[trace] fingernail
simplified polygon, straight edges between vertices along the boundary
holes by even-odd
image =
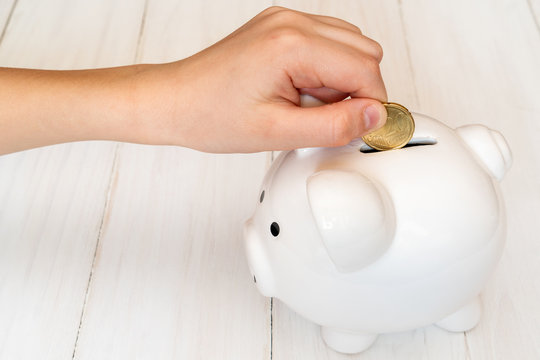
[[[374,105],[370,105],[364,110],[364,114],[365,130],[371,130],[369,131],[375,130],[383,126],[385,122],[386,118],[386,113],[381,113],[381,107]]]

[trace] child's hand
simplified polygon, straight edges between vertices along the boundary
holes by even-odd
[[[135,117],[140,133],[132,140],[150,143],[174,144],[210,152],[249,152],[317,146],[332,146],[343,145],[373,129],[382,126],[386,119],[386,111],[382,103],[388,99],[378,66],[383,53],[378,43],[362,35],[357,27],[339,19],[307,14],[275,7],[264,11],[223,40],[193,56],[178,62],[151,67],[138,75],[138,104]],[[332,104],[316,108],[299,108],[299,93],[307,93]],[[339,102],[350,95],[353,99]]]
[[[50,71],[0,68],[0,103],[0,154],[62,142],[100,139],[152,144],[180,145],[208,152],[252,152],[318,146],[333,146],[342,145],[384,124],[387,115],[382,104],[387,97],[379,68],[382,52],[378,43],[363,36],[358,28],[340,19],[306,14],[281,8],[273,7],[264,11],[225,39],[189,58],[168,64],[126,66],[115,68],[78,71]],[[316,108],[299,108],[300,93],[310,94],[331,104]],[[353,99],[340,101],[350,95]]]

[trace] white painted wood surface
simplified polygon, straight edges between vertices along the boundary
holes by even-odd
[[[6,28],[4,25],[8,23],[14,9],[15,0],[8,0],[0,2],[0,41],[1,43],[3,36],[4,38]]]
[[[144,147],[126,144],[121,146],[113,178],[114,183],[110,205],[106,208],[107,229],[99,245],[75,355],[75,359],[167,359],[262,359],[270,357],[270,301],[257,293],[247,267],[241,238],[243,221],[248,218],[256,203],[258,190],[266,165],[266,154],[242,155],[208,155],[185,149],[166,147]],[[247,3],[238,1],[210,8],[196,3],[180,3],[150,2],[147,7],[144,29],[139,55],[142,62],[153,62],[185,57],[225,36],[270,4],[260,1]],[[230,6],[240,10],[223,17],[223,13]]]
[[[103,218],[115,153],[115,144],[97,142],[60,145],[0,157],[0,198],[2,202],[0,215],[0,359],[68,359],[72,357],[97,241],[103,231]],[[114,53],[113,49],[123,48],[116,37],[123,38],[129,43],[136,43],[139,15],[124,24],[118,24],[128,19],[132,6],[113,6],[104,1],[97,4],[81,1],[60,0],[44,2],[18,0],[10,16],[2,17],[10,20],[6,27],[0,47],[0,62],[2,66],[12,66],[46,68],[71,68],[101,66],[105,63],[133,63],[134,53]]]
[[[255,290],[247,268],[241,242],[241,225],[254,206],[260,181],[268,164],[268,155],[208,155],[186,149],[96,142],[60,145],[0,157],[0,359],[470,359],[540,359],[540,194],[540,78],[540,8],[538,0],[455,1],[451,2],[383,0],[379,1],[281,0],[273,3],[305,11],[341,17],[361,27],[365,34],[378,40],[386,50],[382,67],[390,98],[416,111],[429,114],[453,126],[477,121],[502,131],[513,149],[515,165],[502,183],[508,210],[508,241],[501,263],[482,296],[485,312],[480,326],[466,334],[450,334],[433,326],[404,333],[382,335],[371,350],[357,356],[342,356],[324,347],[316,326],[296,315],[277,300],[264,299]],[[206,2],[141,0],[92,1],[76,0],[4,0],[0,2],[0,66],[67,69],[174,60],[189,55],[217,41],[271,3],[266,0],[239,0]]]

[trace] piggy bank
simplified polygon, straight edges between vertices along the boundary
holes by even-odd
[[[299,149],[281,153],[266,174],[261,188],[255,213],[245,224],[244,237],[249,267],[258,290],[265,296],[277,298],[299,314],[321,326],[321,335],[328,346],[341,353],[356,353],[365,350],[375,341],[378,334],[403,331],[434,324],[449,331],[463,332],[471,329],[478,323],[481,313],[480,292],[500,258],[505,239],[505,208],[498,185],[511,163],[511,153],[503,135],[482,125],[471,125],[452,129],[432,118],[413,113],[416,124],[414,136],[403,149],[377,152],[358,139],[343,147]]]

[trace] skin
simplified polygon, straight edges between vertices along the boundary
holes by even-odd
[[[271,7],[262,12],[224,39],[191,57],[171,63],[134,65],[121,67],[89,70],[63,71],[0,68],[0,155],[55,143],[89,140],[110,140],[149,144],[178,145],[202,151],[219,153],[252,152],[320,146],[341,146],[382,126],[386,120],[386,112],[381,102],[388,101],[379,66],[383,52],[379,44],[363,35],[357,27],[340,19],[303,13],[279,7]],[[329,104],[312,108],[300,108],[300,94],[310,94]]]

